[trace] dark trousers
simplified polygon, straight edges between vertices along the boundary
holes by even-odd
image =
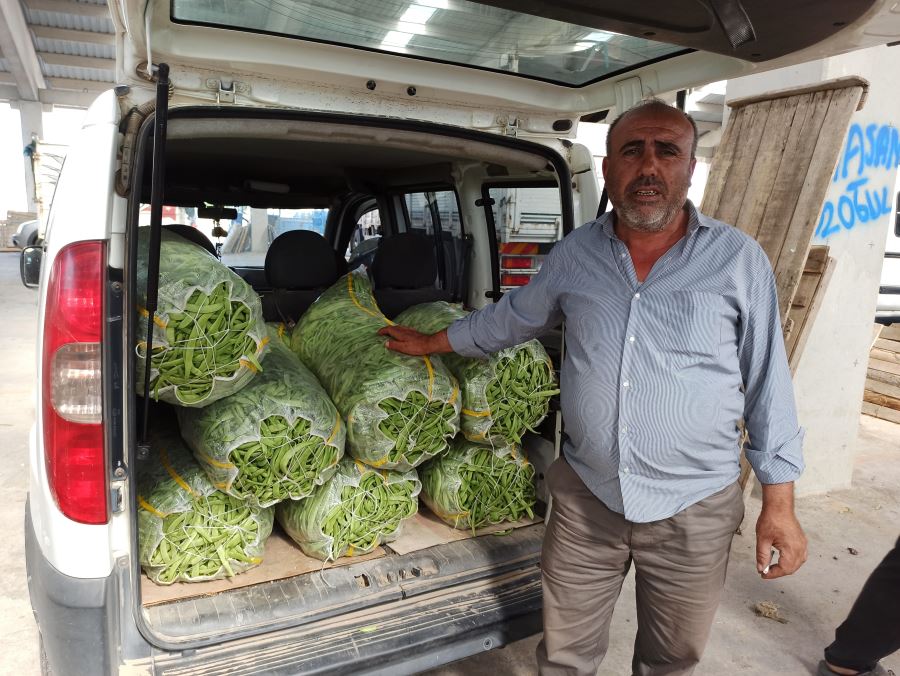
[[[835,640],[825,651],[825,659],[834,666],[860,671],[872,670],[880,659],[900,649],[900,538],[894,547],[869,577],[853,606],[846,620],[836,629]]]

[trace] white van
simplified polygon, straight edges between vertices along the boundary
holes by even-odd
[[[208,594],[182,584],[174,597],[156,602],[138,563],[135,479],[141,468],[137,442],[142,408],[135,392],[135,346],[146,327],[135,320],[135,266],[140,213],[149,205],[191,218],[209,217],[230,234],[221,245],[221,256],[264,297],[270,293],[262,264],[273,230],[315,224],[338,257],[379,251],[390,238],[413,230],[434,242],[432,291],[476,308],[500,298],[500,278],[494,206],[496,192],[513,187],[557,186],[564,234],[595,216],[601,198],[590,151],[572,142],[579,117],[623,110],[645,95],[673,93],[702,83],[900,39],[900,24],[889,0],[676,0],[648,3],[620,0],[563,3],[448,0],[254,0],[119,0],[110,4],[117,33],[117,88],[98,97],[68,153],[48,220],[45,252],[27,251],[23,276],[40,284],[38,417],[30,447],[30,484],[25,526],[30,595],[40,631],[45,674],[269,673],[414,673],[540,632],[540,549],[544,526],[537,522],[500,537],[465,537],[345,565],[299,574],[288,560],[273,578]],[[555,413],[525,444],[538,473],[558,454],[564,422]],[[412,278],[426,261],[391,259],[381,264]],[[162,63],[168,72],[168,110],[155,106]],[[559,330],[544,338],[558,369],[563,354]],[[164,163],[153,167],[154,136],[166,140]]]

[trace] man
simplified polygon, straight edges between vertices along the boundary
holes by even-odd
[[[870,575],[845,621],[836,629],[834,641],[825,650],[824,659],[819,665],[817,676],[893,676],[894,672],[879,665],[879,660],[900,649],[900,565],[900,537],[894,547]]]
[[[701,656],[722,591],[732,536],[744,514],[739,485],[739,424],[743,418],[750,436],[746,454],[763,486],[763,508],[757,524],[757,568],[766,580],[793,573],[806,559],[806,540],[793,512],[793,482],[802,470],[801,445],[771,266],[757,243],[736,229],[700,215],[686,197],[695,163],[696,127],[690,117],[658,100],[649,100],[624,113],[610,127],[603,173],[614,211],[582,227],[557,244],[532,282],[431,337],[400,326],[384,328],[388,348],[414,355],[452,351],[478,357],[531,338],[565,320],[567,352],[561,372],[561,400],[568,437],[563,456],[548,469],[547,480],[554,501],[542,551],[544,635],[537,652],[541,674],[594,674],[606,652],[612,609],[630,565],[635,564],[638,623],[632,670],[637,675],[690,674]],[[771,563],[773,546],[781,552],[777,563]]]

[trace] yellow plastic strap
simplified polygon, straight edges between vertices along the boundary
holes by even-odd
[[[372,470],[368,467],[358,459],[354,459],[354,462],[361,476],[367,472]]]
[[[353,545],[351,544],[352,545],[348,545],[347,552],[346,550],[345,556],[353,556],[355,549]]]
[[[154,314],[153,320],[156,325],[163,329],[167,328],[167,322],[162,319]],[[145,318],[149,316],[149,311],[142,306],[138,306],[138,310],[141,316]]]
[[[255,365],[248,360],[243,358],[238,360],[240,365],[247,368],[255,373],[258,373],[258,370]]]
[[[282,322],[278,324],[277,335],[281,338],[283,337],[285,330],[285,324]]]
[[[378,468],[382,466],[387,463],[389,459],[387,455],[376,461],[372,461],[368,464],[375,468]]]
[[[219,468],[226,469],[232,469],[236,468],[236,465],[229,463],[224,463],[213,458],[200,451],[195,451],[195,454],[201,458],[201,459],[209,464]]]
[[[422,356],[426,366],[429,378],[428,387],[428,399],[432,400],[433,396],[434,374],[434,370],[430,360],[428,356]]]
[[[260,341],[257,348],[257,354],[260,354],[263,349],[268,343],[270,339],[267,335],[260,340]]]
[[[448,402],[449,405],[453,406],[459,393],[459,389],[458,384],[454,381],[453,391],[450,398]]]
[[[262,558],[256,557],[250,557],[250,562],[254,564],[258,564],[262,563]]]
[[[171,465],[167,453],[165,449],[161,449],[160,456],[161,461],[164,467],[172,479],[180,486],[194,496],[197,497],[196,493],[191,488],[178,474]]]
[[[160,518],[164,518],[168,515],[157,510],[151,505],[141,496],[139,495],[137,499],[140,507],[149,512]]]
[[[477,411],[466,409],[462,409],[461,413],[470,417],[487,417],[491,415],[490,410],[482,411]]]
[[[331,434],[325,443],[330,444],[334,439],[340,429],[341,421],[339,414],[336,418],[335,424],[331,433]]]
[[[395,325],[392,321],[388,319],[382,314],[374,311],[362,305],[358,299],[353,289],[352,273],[347,275],[348,291],[349,295],[352,301],[360,310],[369,315],[377,318],[389,325]]]

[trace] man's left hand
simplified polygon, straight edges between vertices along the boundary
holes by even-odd
[[[763,507],[756,526],[757,542],[756,554],[757,568],[763,579],[776,579],[796,572],[807,559],[807,539],[795,515],[793,505],[793,483],[763,485]],[[777,563],[770,565],[773,547],[779,551],[779,558]]]

